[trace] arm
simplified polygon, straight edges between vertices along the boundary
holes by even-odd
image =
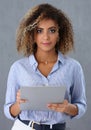
[[[65,113],[72,117],[80,118],[85,112],[87,107],[86,101],[85,88],[85,82],[84,78],[83,71],[79,63],[76,63],[75,65],[72,73],[73,77],[72,80],[73,78],[73,83],[71,87],[70,86],[71,101],[69,102],[66,100],[67,101],[63,101],[63,103],[55,104],[48,104],[49,109],[55,110],[56,111]]]
[[[11,104],[10,111],[11,115],[14,117],[18,116],[21,111],[20,108],[20,103],[25,103],[27,101],[25,99],[21,99],[20,96],[20,90],[18,90],[16,97],[16,101],[12,106]]]
[[[17,78],[18,77],[17,70],[17,65],[15,64],[13,64],[10,69],[8,77],[7,84],[6,97],[4,107],[4,113],[6,117],[12,120],[14,120],[18,115],[21,111],[20,110],[20,104],[22,101],[20,99],[20,92],[17,90],[19,90],[19,86]]]
[[[51,103],[53,104],[48,104],[48,108],[52,110],[54,110],[58,112],[62,112],[70,115],[71,116],[76,116],[78,113],[78,107],[75,105],[67,102],[69,101],[65,100],[61,103],[56,103],[58,104],[54,103],[56,104]]]

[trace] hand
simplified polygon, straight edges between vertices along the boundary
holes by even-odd
[[[16,97],[16,101],[19,105],[20,103],[24,103],[28,100],[24,99],[21,99],[21,97],[20,88],[17,92]]]
[[[68,104],[69,104],[67,100],[65,100],[61,103],[51,103],[47,105],[48,108],[55,111],[60,112],[65,112],[68,106]]]
[[[49,109],[59,112],[65,113],[71,116],[76,116],[78,113],[78,106],[76,104],[72,104],[70,103],[66,100],[65,100],[61,103],[51,103],[47,105]]]
[[[17,92],[16,97],[16,102],[10,106],[10,112],[13,117],[19,116],[17,115],[21,112],[20,107],[20,103],[24,103],[28,100],[24,99],[21,99],[21,97],[20,88]]]

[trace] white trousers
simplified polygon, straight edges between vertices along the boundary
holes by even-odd
[[[28,125],[27,125],[23,123],[18,119],[14,122],[13,128],[12,126],[11,130],[36,130],[34,129],[31,127],[30,128],[30,124]]]

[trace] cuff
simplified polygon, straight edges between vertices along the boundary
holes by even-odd
[[[71,116],[72,119],[76,118],[77,119],[78,119],[83,116],[86,110],[86,106],[84,106],[81,104],[76,104],[75,102],[74,106],[75,104],[78,108],[78,114],[75,116]]]
[[[10,106],[13,104],[7,104],[9,105],[4,105],[4,113],[7,118],[13,120],[14,120],[18,117],[13,117],[10,112]]]

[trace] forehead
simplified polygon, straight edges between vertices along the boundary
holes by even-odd
[[[57,23],[53,20],[51,19],[45,19],[41,20],[38,24],[38,27],[43,28],[58,27]]]

